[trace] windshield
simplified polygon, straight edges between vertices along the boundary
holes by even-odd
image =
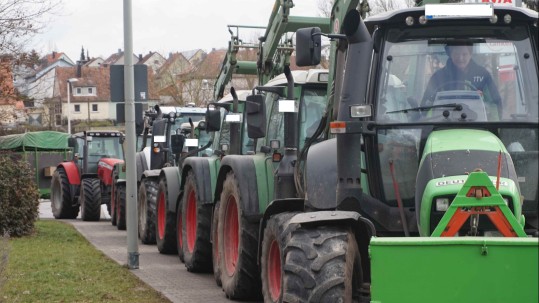
[[[102,137],[94,136],[91,141],[88,142],[88,151],[89,161],[94,160],[97,164],[97,160],[101,158],[110,158],[123,159],[123,155],[121,147],[119,140],[119,137]]]
[[[175,120],[175,125],[174,123],[171,127],[171,134],[176,132],[176,130],[180,128],[183,123],[188,123],[190,117],[193,123],[204,119],[205,117],[205,113],[181,113]]]
[[[387,34],[387,41],[384,46],[376,99],[377,99],[376,119],[381,123],[414,123],[421,122],[434,123],[441,122],[445,123],[480,122],[538,122],[538,103],[537,68],[532,47],[525,27],[506,28],[490,26],[477,28],[476,34],[453,27],[427,28],[423,30],[404,31],[399,29],[389,30]]]

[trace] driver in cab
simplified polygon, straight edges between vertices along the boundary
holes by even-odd
[[[433,74],[429,81],[422,100],[422,105],[430,105],[435,99],[437,92],[451,90],[474,90],[479,91],[485,101],[490,104],[495,105],[494,107],[500,114],[501,99],[500,95],[491,75],[485,68],[479,65],[472,60],[473,48],[472,44],[446,45],[445,50],[449,57],[445,66]]]

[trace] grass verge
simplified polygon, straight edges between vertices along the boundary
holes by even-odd
[[[7,280],[3,288],[0,292],[0,302],[129,302],[171,302],[162,295],[142,282],[125,267],[111,260],[95,248],[70,225],[59,221],[47,220],[36,221],[36,231],[33,236],[9,239],[10,248],[6,275]]]

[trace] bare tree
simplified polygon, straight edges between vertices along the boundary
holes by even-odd
[[[31,37],[43,30],[48,21],[49,17],[58,12],[61,7],[61,0],[2,0],[0,3],[0,54],[13,54],[21,52],[27,44]]]
[[[318,0],[318,5],[319,15],[322,17],[330,17],[331,15],[332,8],[334,4],[335,0],[330,1],[324,0]]]

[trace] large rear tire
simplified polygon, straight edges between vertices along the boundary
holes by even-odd
[[[189,170],[186,181],[182,205],[183,221],[182,233],[184,261],[188,271],[195,272],[211,272],[212,268],[212,252],[210,240],[211,222],[211,205],[203,205],[198,201],[197,196],[198,191],[195,174]]]
[[[138,196],[138,232],[139,238],[143,244],[155,244],[156,242],[155,232],[156,202],[157,192],[158,186],[156,182],[150,179],[143,179],[139,187]]]
[[[219,248],[219,255],[221,267],[221,277],[222,287],[227,297],[231,299],[259,299],[261,296],[261,291],[260,272],[257,263],[258,231],[258,224],[249,223],[243,213],[238,181],[235,177],[234,173],[230,172],[226,177],[220,199],[218,242]]]
[[[288,221],[297,213],[281,213],[273,216],[269,219],[264,230],[264,236],[261,249],[261,271],[262,291],[265,302],[282,302],[283,298],[284,256],[285,249],[287,242],[290,237],[290,231]]]
[[[101,209],[101,199],[100,180],[93,178],[82,179],[81,186],[81,194],[79,198],[81,206],[81,219],[84,221],[99,221],[100,217]]]
[[[126,230],[126,185],[124,184],[118,184],[116,187],[116,195],[115,199],[116,203],[116,208],[117,228],[119,230]]]
[[[361,302],[361,289],[363,278],[360,255],[355,237],[350,229],[337,226],[320,226],[316,227],[299,228],[294,230],[285,250],[284,285],[284,300],[288,302]]]
[[[163,254],[177,254],[176,224],[176,213],[168,211],[167,201],[169,201],[166,179],[160,178],[157,194],[157,210],[156,233],[156,241],[159,252]]]
[[[211,235],[212,239],[212,259],[214,278],[217,285],[221,287],[222,286],[221,275],[221,267],[219,259],[218,238],[218,222],[220,203],[218,200],[214,208],[212,218]]]
[[[64,169],[60,167],[56,169],[56,170],[53,174],[51,182],[51,205],[53,214],[56,219],[74,219],[78,216],[79,210],[79,205],[74,206],[71,199],[70,187],[67,175]]]

